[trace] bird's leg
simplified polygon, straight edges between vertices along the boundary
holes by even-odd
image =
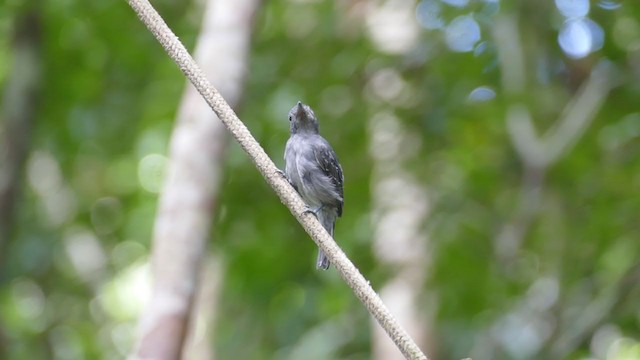
[[[302,215],[309,213],[313,214],[317,219],[318,215],[318,212],[325,206],[323,205],[319,207],[315,209],[314,209],[308,206],[305,206],[305,210],[303,210]]]

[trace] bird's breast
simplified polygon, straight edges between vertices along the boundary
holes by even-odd
[[[317,170],[317,164],[314,163],[313,150],[303,139],[298,138],[294,135],[287,143],[285,150],[285,174],[289,180],[309,207],[315,208],[322,205],[317,194],[317,190],[313,185],[313,175]]]

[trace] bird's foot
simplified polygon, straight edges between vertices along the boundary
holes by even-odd
[[[291,185],[293,186],[293,185],[289,179],[286,175],[285,172],[277,168],[276,169],[276,173],[284,179]]]
[[[276,173],[283,177],[284,178],[288,180],[288,179],[285,173],[283,173],[285,172],[277,168],[276,169]]]
[[[316,209],[314,209],[308,206],[305,206],[305,208],[302,213],[302,215],[309,213],[313,214],[316,218],[318,217],[318,213],[322,208],[322,206]]]

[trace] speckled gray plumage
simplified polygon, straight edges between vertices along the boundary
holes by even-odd
[[[341,166],[334,151],[329,143],[319,134],[318,123],[313,110],[308,106],[299,102],[289,111],[290,131],[290,136],[285,148],[285,174],[292,185],[304,200],[310,210],[314,212],[325,229],[332,237],[337,218],[342,215],[343,205],[343,186],[344,180]],[[324,253],[319,250],[316,266],[320,269],[328,269],[330,264]]]

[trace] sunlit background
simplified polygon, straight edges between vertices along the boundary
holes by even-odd
[[[334,234],[338,242],[425,351],[433,359],[640,359],[640,139],[640,2],[607,0],[503,1],[494,0],[350,1],[289,0],[265,2],[258,7],[240,117],[279,167],[288,133],[287,112],[298,99],[314,107],[322,133],[334,146],[345,172],[345,209]],[[135,342],[137,320],[151,293],[150,247],[157,200],[169,165],[168,143],[186,80],[124,1],[9,1],[0,2],[0,222],[0,359],[114,359],[126,357]],[[391,359],[369,315],[336,273],[314,271],[315,246],[265,183],[241,148],[232,142],[227,149],[209,249],[223,277],[216,287],[215,320],[208,342],[216,359]],[[153,4],[189,50],[198,38],[204,0],[189,2],[157,0]],[[35,98],[15,97],[21,79],[35,79]],[[24,159],[14,166],[13,146],[24,142]],[[31,117],[16,112],[23,100],[34,113]],[[16,127],[11,121],[29,119]],[[29,28],[20,30],[25,16]]]

